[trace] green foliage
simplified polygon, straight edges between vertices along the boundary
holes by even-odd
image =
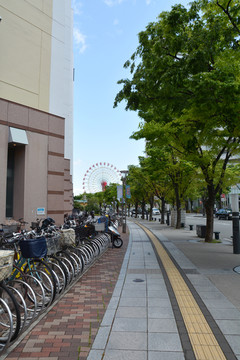
[[[136,139],[144,138],[159,149],[162,147],[172,154],[172,164],[161,159],[160,163],[171,169],[178,178],[178,183],[185,184],[180,182],[181,171],[188,173],[191,169],[200,169],[203,184],[207,192],[205,204],[207,211],[207,236],[209,240],[212,236],[212,213],[215,196],[224,188],[224,183],[230,180],[227,169],[230,159],[240,151],[240,23],[240,11],[239,0],[195,0],[187,10],[181,5],[173,5],[171,12],[164,12],[160,14],[157,21],[148,25],[145,30],[139,33],[139,46],[129,61],[125,62],[125,67],[130,69],[132,78],[118,81],[123,86],[115,98],[114,107],[121,101],[126,101],[126,110],[137,111],[142,121],[139,129],[132,137]]]

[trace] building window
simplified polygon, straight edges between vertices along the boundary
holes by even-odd
[[[8,218],[12,218],[13,216],[13,204],[14,184],[14,164],[15,152],[15,148],[10,146],[9,146],[8,150],[8,154],[7,173],[7,184],[6,203],[6,217]]]

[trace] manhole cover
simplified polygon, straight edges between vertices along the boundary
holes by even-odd
[[[233,269],[235,272],[240,274],[240,266],[238,266]]]
[[[144,280],[142,279],[135,279],[132,281],[137,282],[144,282]]]

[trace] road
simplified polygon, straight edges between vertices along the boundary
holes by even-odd
[[[231,241],[232,231],[232,221],[230,220],[219,220],[216,218],[214,218],[214,231],[219,231],[220,233],[220,239],[222,239]],[[186,227],[189,227],[189,225],[193,225],[193,229],[196,230],[196,225],[206,225],[206,218],[201,215],[193,214],[186,214]]]
[[[216,231],[220,232],[220,236],[219,234],[221,240],[232,241],[232,221],[230,220],[219,220],[216,218],[214,218],[214,231]],[[192,214],[186,214],[186,220],[185,227],[189,229],[189,225],[193,225],[193,230],[195,233],[196,229],[196,225],[206,225],[206,217],[199,214],[195,214],[191,213]],[[154,220],[156,217],[156,221],[159,221],[160,215],[154,215],[153,218]]]

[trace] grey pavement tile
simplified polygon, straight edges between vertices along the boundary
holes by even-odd
[[[151,351],[178,351],[182,351],[182,348],[180,340],[179,335],[174,333],[148,333],[148,349]]]
[[[145,280],[144,282],[136,282],[132,281],[132,283],[127,283],[129,284],[124,285],[123,290],[130,291],[134,291],[132,292],[139,291],[146,291],[146,284]],[[141,278],[140,279],[141,281]]]
[[[148,301],[148,307],[164,307],[166,308],[171,307],[171,303],[169,299],[169,298],[162,299],[160,298],[149,298]]]
[[[202,285],[196,285],[194,286],[197,292],[202,293],[211,291],[214,292],[219,292],[219,290],[214,286],[210,284],[206,286]]]
[[[116,310],[117,307],[119,302],[119,297],[115,297],[113,295],[108,305],[107,309],[110,310],[108,309],[112,310]]]
[[[219,299],[221,300],[215,299],[216,300],[208,299],[203,299],[204,302],[208,309],[214,308],[229,309],[235,309],[234,305],[229,301],[225,298],[226,299]]]
[[[107,309],[107,311],[105,313],[101,323],[101,326],[108,326],[112,325],[112,323],[114,319],[115,314],[115,310]]]
[[[184,360],[185,358],[183,352],[166,352],[150,351],[148,354],[148,360]]]
[[[150,284],[155,283],[155,282],[163,279],[163,275],[161,274],[147,274],[147,283]]]
[[[122,288],[116,288],[115,286],[115,288],[112,295],[114,297],[120,297],[122,290]]]
[[[148,332],[152,333],[155,332],[163,332],[168,333],[166,332],[174,333],[178,333],[178,330],[176,324],[175,319],[149,319],[148,322]]]
[[[150,264],[146,263],[145,266],[146,269],[152,269],[150,270],[155,269],[159,269],[159,267],[158,263],[154,264]]]
[[[188,274],[188,277],[191,282],[194,286],[212,286],[214,287],[213,283],[206,277],[200,274]]]
[[[172,308],[168,307],[169,308],[159,307],[149,307],[148,310],[148,318],[159,319],[174,319],[174,316]]]
[[[147,334],[142,332],[111,332],[107,346],[107,350],[111,349],[118,350],[130,350],[147,351]]]
[[[166,288],[161,289],[163,290],[151,290],[147,292],[148,298],[169,298],[169,296],[167,292]]]
[[[112,331],[128,331],[133,332],[131,331],[140,332],[147,332],[147,319],[145,318],[115,318],[112,329]]]
[[[211,308],[213,309],[209,309],[210,312],[215,320],[240,320],[240,310],[239,312],[236,308],[234,309],[218,309],[220,308],[215,309]]]
[[[119,350],[107,350],[104,356],[103,360],[147,360],[147,352],[145,351],[137,351]],[[98,359],[101,360],[103,359]]]
[[[239,357],[240,355],[240,335],[227,335],[225,336],[234,353],[238,355]]]
[[[106,345],[107,341],[110,331],[111,327],[109,326],[100,326],[100,327],[96,336],[93,344],[92,349],[104,349]]]
[[[135,297],[138,298],[144,297],[145,299],[146,295],[146,292],[147,294],[146,290],[137,290],[139,291],[135,291],[134,294]],[[122,298],[126,297],[127,299],[127,297],[132,298],[133,294],[134,293],[130,290],[123,290],[121,296]]]
[[[146,307],[146,299],[145,297],[139,298],[128,298],[122,297],[120,300],[119,306],[122,307],[130,306],[135,307],[133,306],[142,307]]]
[[[90,350],[89,354],[87,358],[87,360],[102,360],[102,359],[104,352],[103,350]]]
[[[226,335],[226,334],[231,335],[239,335],[240,337],[240,320],[216,320],[216,321],[220,328],[222,332]]]
[[[147,282],[148,287],[148,291],[153,291],[166,289],[165,281],[163,279],[160,279],[156,280],[157,281],[151,283]]]
[[[116,313],[116,317],[125,318],[146,318],[147,316],[147,312],[146,308],[142,307],[132,306],[133,307],[127,306],[129,307],[118,307],[118,309]]]
[[[213,301],[218,300],[226,300],[226,298],[221,292],[211,291],[209,288],[209,291],[205,292],[199,292],[199,294],[203,300],[215,300]]]

